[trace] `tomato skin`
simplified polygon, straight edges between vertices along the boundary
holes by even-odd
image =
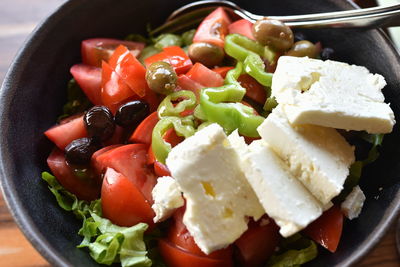
[[[133,56],[125,46],[121,45],[115,50],[109,61],[109,65],[121,78],[135,94],[142,98],[144,97],[146,93],[149,89],[145,78],[146,70],[142,64]]]
[[[113,69],[109,64],[103,61],[102,66],[102,90],[101,95],[103,104],[109,108],[114,114],[118,108],[123,102],[132,97],[136,95],[129,87]]]
[[[129,142],[136,143],[151,145],[152,132],[159,119],[158,116],[157,112],[153,112],[140,123],[135,130],[129,139]]]
[[[152,226],[153,224],[153,218],[155,215],[149,204],[135,185],[134,183],[125,176],[108,167],[104,176],[101,194],[102,207],[103,215],[115,224],[128,227],[136,224],[140,222],[144,222]]]
[[[186,75],[182,74],[183,75],[179,75],[178,80],[178,86],[183,90],[187,90],[191,91],[195,94],[197,99],[199,99],[201,89],[205,87],[204,86],[190,78]]]
[[[92,155],[91,160],[91,165],[96,174],[101,175],[103,170],[103,166],[99,164],[98,156],[99,157],[117,147],[121,146],[123,145],[117,144],[115,145],[110,145],[98,150]]]
[[[171,174],[167,166],[157,161],[155,161],[154,164],[154,170],[155,174],[159,177],[166,176],[171,176]]]
[[[148,146],[143,144],[130,144],[118,147],[98,156],[96,159],[96,166],[99,166],[100,172],[102,172],[108,168],[112,168],[117,172],[124,176],[136,186],[150,205],[153,203],[152,195],[152,191],[156,183],[156,177],[152,169],[147,164],[147,156]]]
[[[64,188],[78,197],[78,199],[90,201],[98,198],[100,194],[101,183],[99,181],[99,177],[93,174],[89,168],[88,177],[77,177],[74,172],[71,166],[68,165],[65,159],[64,152],[56,148],[52,152],[47,159],[47,163],[50,169],[53,174]]]
[[[225,37],[228,33],[228,27],[231,22],[228,16],[222,7],[219,7],[211,13],[205,18],[197,29],[192,42],[204,42],[216,45],[224,48],[224,41]]]
[[[87,137],[87,132],[83,120],[83,115],[78,117],[73,116],[75,117],[69,121],[69,118],[65,119],[65,123],[61,122],[61,124],[54,126],[46,131],[45,132],[46,137],[54,143],[59,149],[64,150],[66,146],[74,140],[80,138]]]
[[[219,87],[223,85],[224,81],[222,77],[217,73],[211,70],[202,64],[200,63],[195,63],[195,64],[186,74],[187,77],[200,84],[204,87]]]
[[[158,245],[160,252],[161,256],[163,257],[164,261],[168,267],[188,267],[186,266],[195,267],[233,267],[233,261],[228,262],[228,261],[217,260],[205,257],[199,256],[183,250],[175,246],[166,240],[164,239],[160,239]]]
[[[246,96],[253,100],[262,105],[264,105],[267,95],[266,97],[266,92],[265,88],[254,79],[254,78],[247,74],[242,74],[238,79],[238,80],[242,87],[246,88]]]
[[[211,70],[217,73],[223,78],[225,79],[227,72],[235,68],[233,67],[228,66],[224,67],[217,67]]]
[[[97,67],[102,67],[102,61],[108,61],[114,51],[119,45],[123,45],[127,47],[133,56],[138,56],[145,46],[144,43],[128,41],[106,38],[92,38],[94,39],[89,39],[82,41],[81,47],[82,61],[85,64]]]
[[[341,212],[339,207],[335,206],[326,211],[316,220],[309,225],[307,227],[303,232],[312,239],[327,249],[331,252],[335,252],[338,246],[341,236],[343,225],[343,215]]]
[[[245,36],[250,39],[255,40],[252,30],[253,24],[249,21],[245,19],[241,19],[241,20],[236,21],[231,24],[228,26],[229,34],[240,34]]]
[[[145,60],[145,64],[147,67],[153,63],[159,61],[163,61],[168,63],[173,67],[175,71],[178,75],[186,73],[192,66],[193,65],[190,59],[183,49],[177,46],[171,46],[163,49],[163,51],[150,57],[146,59]]]
[[[101,92],[101,88],[102,72],[101,68],[91,66],[83,64],[77,64],[71,67],[70,72],[80,87],[91,102],[95,105],[102,105]]]
[[[245,232],[242,235],[239,239],[235,241],[235,244],[238,249],[235,251],[237,252],[236,257],[241,266],[246,267],[256,267],[263,266],[268,258],[273,254],[279,242],[280,238],[279,231],[279,227],[270,219],[266,216],[265,216],[257,222],[251,221],[249,224],[249,229]],[[269,223],[265,225],[260,224],[261,220],[269,220]]]

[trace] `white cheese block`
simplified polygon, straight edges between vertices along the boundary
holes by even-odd
[[[296,233],[304,228],[310,223],[322,214],[322,206],[302,184],[292,176],[289,169],[284,163],[263,140],[258,140],[253,142],[247,147],[242,137],[240,137],[234,132],[228,137],[231,142],[243,157],[241,157],[242,161],[240,165],[266,212],[277,224],[280,228],[280,232],[282,236],[287,237]]]
[[[388,104],[384,103],[384,97],[381,91],[386,84],[384,77],[378,74],[371,74],[365,67],[353,65],[335,61],[325,61],[303,57],[282,56],[279,60],[272,82],[272,95],[276,97],[278,103],[282,105],[287,117],[292,124],[311,124],[348,130],[364,130],[370,133],[390,133],[395,123],[394,113]]]
[[[268,143],[274,150],[285,162],[289,166],[293,176],[300,180],[303,184],[324,206],[328,204],[332,198],[339,194],[343,187],[344,182],[349,173],[349,167],[354,161],[354,147],[350,146],[346,141],[335,129],[312,125],[302,125],[294,126],[290,125],[279,104],[259,127],[258,131],[264,141]]]
[[[247,229],[248,217],[252,217],[257,221],[265,212],[253,190],[247,181],[239,165],[238,156],[230,144],[222,128],[217,124],[211,124],[183,141],[172,149],[167,158],[166,162],[171,174],[176,180],[186,199],[186,210],[183,218],[183,222],[199,247],[204,253],[208,254],[216,250],[226,247],[240,237]]]
[[[351,220],[358,217],[361,212],[364,202],[366,198],[363,192],[358,185],[353,188],[353,189],[351,193],[347,196],[345,200],[341,205],[341,209],[346,217],[350,219]]]
[[[167,176],[163,176],[158,178],[155,186],[152,191],[152,195],[154,202],[152,208],[156,215],[153,219],[154,223],[163,221],[169,218],[177,208],[184,206],[184,200],[182,197],[181,192],[177,183],[172,177]]]

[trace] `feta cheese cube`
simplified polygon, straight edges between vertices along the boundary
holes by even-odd
[[[183,222],[199,247],[204,253],[208,254],[216,250],[226,247],[240,237],[247,229],[248,216],[258,220],[265,212],[253,190],[247,181],[239,165],[239,159],[222,128],[217,124],[211,124],[193,135],[174,147],[167,157],[166,163],[172,175],[176,180],[186,199],[186,210],[183,218]]]
[[[276,97],[278,103],[282,105],[287,117],[292,124],[311,124],[348,130],[364,130],[370,133],[390,133],[395,123],[394,113],[388,104],[384,103],[384,97],[381,91],[386,84],[384,77],[378,74],[371,74],[365,67],[353,65],[335,61],[325,61],[303,57],[282,56],[279,60],[272,82],[272,95]]]
[[[350,146],[346,141],[335,129],[312,125],[300,125],[294,126],[290,124],[283,111],[280,104],[273,111],[259,127],[258,131],[264,141],[270,145],[273,149],[285,162],[290,168],[292,175],[301,181],[306,188],[324,205],[328,205],[331,199],[340,193],[343,188],[344,182],[349,173],[349,167],[354,161],[354,147]]]
[[[267,214],[274,219],[278,226],[280,226],[280,232],[282,236],[287,237],[296,233],[304,228],[322,214],[322,204],[314,198],[312,194],[296,179],[292,176],[288,167],[263,140],[258,140],[251,143],[248,147],[248,152],[243,155],[241,166],[249,182],[256,193]],[[243,142],[242,147],[247,145]],[[231,137],[237,139],[238,137]]]
[[[353,188],[353,189],[350,194],[346,197],[345,201],[341,204],[341,209],[346,217],[350,219],[351,220],[358,217],[361,212],[364,202],[366,198],[363,192],[358,185]]]
[[[154,223],[163,221],[169,218],[177,208],[184,206],[184,201],[181,195],[181,192],[177,183],[172,177],[167,176],[163,176],[158,178],[155,186],[152,191],[152,195],[154,202],[152,208],[156,215],[153,219]]]

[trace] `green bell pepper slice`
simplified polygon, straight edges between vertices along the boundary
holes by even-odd
[[[157,111],[158,113],[159,118],[161,118],[169,116],[175,116],[179,117],[181,112],[185,111],[185,110],[194,108],[196,105],[196,97],[194,93],[190,91],[185,90],[181,90],[181,91],[174,92],[166,96],[162,102],[160,104]],[[176,101],[182,99],[184,99],[174,106],[173,101]]]

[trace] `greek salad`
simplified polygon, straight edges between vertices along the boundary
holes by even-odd
[[[383,76],[371,73],[364,67],[334,61],[334,50],[319,42],[313,43],[301,32],[294,32],[280,21],[265,19],[253,23],[242,19],[234,22],[221,6],[208,15],[197,28],[181,33],[168,33],[146,37],[131,33],[125,40],[104,38],[84,40],[81,45],[82,62],[71,67],[72,80],[68,84],[68,100],[56,125],[43,134],[56,145],[47,160],[50,171],[42,174],[60,207],[75,214],[83,222],[78,234],[84,238],[76,247],[87,250],[96,262],[107,265],[119,263],[123,266],[200,266],[205,267],[256,266],[298,266],[318,257],[318,249],[326,249],[333,253],[339,248],[344,219],[357,219],[366,198],[358,184],[364,166],[377,159],[384,134],[391,132],[395,121],[393,112],[384,99],[382,90],[386,83]]]

